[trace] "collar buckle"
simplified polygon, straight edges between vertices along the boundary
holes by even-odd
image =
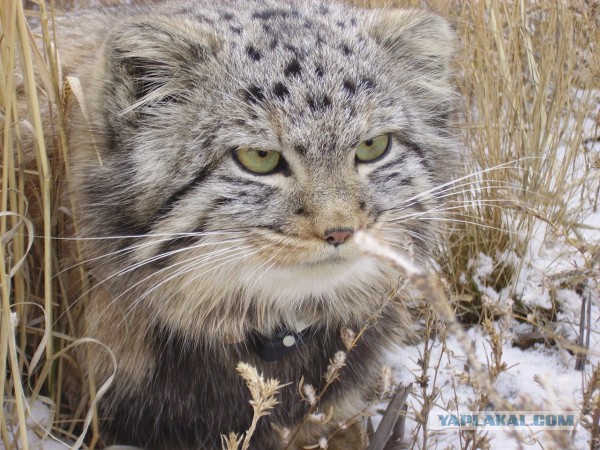
[[[270,337],[264,336],[257,333],[251,335],[249,340],[256,354],[262,359],[269,362],[276,361],[300,346],[308,342],[315,335],[315,330],[311,327],[306,327],[300,331],[296,332],[284,327]]]

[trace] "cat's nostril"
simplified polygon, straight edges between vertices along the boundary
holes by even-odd
[[[334,229],[326,231],[324,239],[328,244],[336,246],[344,243],[353,233],[353,229],[346,228],[344,229]]]

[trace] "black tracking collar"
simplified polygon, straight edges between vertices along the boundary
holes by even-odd
[[[309,327],[299,332],[295,332],[285,328],[282,329],[271,336],[264,336],[257,333],[250,336],[249,340],[256,354],[262,359],[266,361],[274,361],[279,359],[310,340],[315,334],[315,328]]]

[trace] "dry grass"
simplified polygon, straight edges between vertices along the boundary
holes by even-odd
[[[486,319],[516,318],[531,323],[564,347],[574,349],[584,344],[592,326],[586,320],[586,293],[598,289],[600,250],[598,243],[585,240],[589,226],[582,222],[585,211],[599,208],[600,158],[586,143],[600,138],[600,119],[596,108],[600,86],[600,6],[591,2],[464,1],[459,3],[431,0],[428,6],[453,20],[462,44],[456,59],[457,83],[465,101],[460,131],[464,136],[466,173],[475,174],[449,188],[450,230],[437,262],[457,313],[464,321],[485,323],[494,357],[485,368],[470,360],[479,377],[480,396],[476,401],[483,405],[495,394],[489,384],[503,370],[501,338]],[[40,0],[23,2],[6,0],[0,3],[0,128],[2,135],[2,192],[0,212],[0,276],[2,301],[0,320],[0,389],[4,403],[0,415],[0,437],[5,448],[31,448],[24,430],[75,442],[78,438],[97,388],[90,385],[73,411],[63,404],[66,376],[77,376],[77,368],[66,350],[74,344],[74,325],[78,312],[68,308],[68,298],[85,286],[85,274],[77,267],[67,273],[62,271],[77,261],[77,248],[60,238],[72,235],[71,204],[62,191],[69,157],[66,145],[64,107],[72,93],[61,78],[52,41],[51,7]],[[584,262],[583,266],[556,274],[548,273],[548,285],[572,288],[582,293],[582,323],[579,342],[569,342],[554,333],[552,323],[561,307],[555,295],[551,307],[536,308],[519,298],[519,279],[531,256],[528,244],[534,238],[547,245],[558,242]],[[597,365],[583,379],[585,425],[596,442],[600,441],[600,373]],[[476,281],[475,264],[482,254],[492,258],[493,270],[484,283],[513,302],[496,306],[486,303],[486,295]],[[446,301],[440,297],[427,317],[430,331],[447,332],[436,320],[442,317],[446,324],[456,324]],[[36,426],[30,413],[38,401],[49,406],[54,415],[49,422]],[[421,1],[354,0],[355,5],[418,6]],[[426,415],[432,398],[433,387],[422,380],[422,415]],[[93,420],[83,448],[98,448],[97,424]],[[414,437],[413,445],[426,447],[428,434],[423,420],[421,433]],[[474,434],[460,442],[463,449],[486,438]],[[34,37],[27,26],[27,15],[42,26]],[[442,292],[429,280],[420,286],[434,296]],[[461,335],[461,329],[450,325],[449,332]],[[511,265],[502,254],[516,255]],[[586,351],[579,351],[584,368]],[[424,374],[431,362],[424,358]]]

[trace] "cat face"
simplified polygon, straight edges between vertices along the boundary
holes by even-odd
[[[249,9],[245,14],[203,10],[191,19],[189,10],[123,24],[106,43],[101,75],[92,82],[98,89],[92,108],[102,164],[97,164],[97,147],[79,156],[82,215],[86,233],[120,237],[113,244],[88,250],[97,257],[117,251],[92,267],[114,297],[128,300],[132,307],[145,306],[175,324],[210,321],[215,329],[228,317],[261,317],[260,323],[283,321],[294,314],[352,320],[373,313],[372,295],[379,300],[396,276],[359,252],[351,237],[356,230],[366,230],[422,259],[427,255],[432,238],[431,221],[419,220],[430,216],[439,203],[428,192],[448,179],[456,151],[444,123],[453,106],[447,68],[451,39],[447,25],[436,17],[412,11],[352,11],[308,5],[277,9]]]

